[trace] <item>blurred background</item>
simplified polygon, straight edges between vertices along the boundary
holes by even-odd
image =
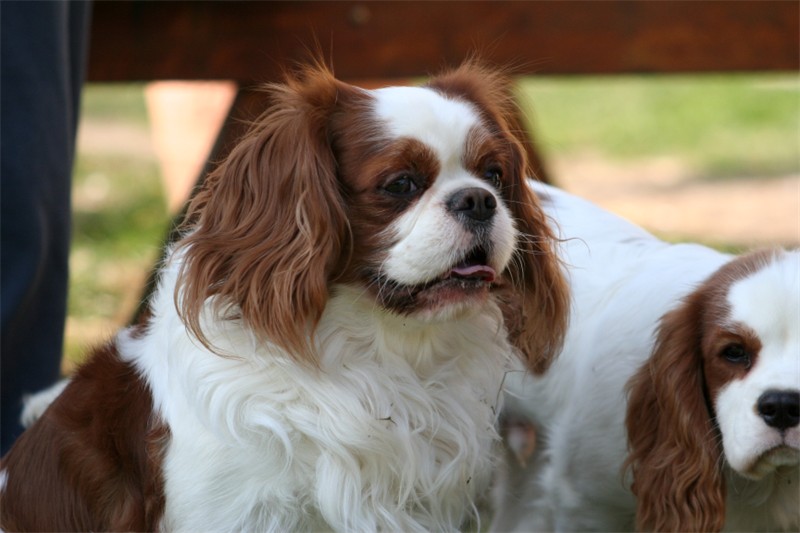
[[[520,78],[518,89],[538,147],[555,184],[586,197],[671,241],[699,241],[731,252],[768,245],[800,245],[800,76],[793,74],[583,77],[543,76]],[[84,94],[73,195],[74,221],[65,369],[68,373],[85,353],[86,348],[101,341],[130,319],[139,301],[147,275],[156,262],[171,219],[200,170],[236,89],[225,83],[166,84],[89,84]],[[177,130],[170,118],[183,113],[188,117]]]

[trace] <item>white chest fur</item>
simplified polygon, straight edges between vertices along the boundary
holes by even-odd
[[[322,364],[318,370],[299,365],[273,347],[258,344],[234,321],[214,334],[212,342],[236,357],[222,357],[206,350],[188,337],[174,314],[170,290],[158,295],[154,308],[160,317],[145,337],[124,341],[125,355],[141,369],[152,389],[154,402],[170,428],[172,438],[165,462],[166,517],[162,528],[172,530],[392,530],[396,531],[456,529],[474,509],[474,499],[489,483],[497,437],[494,428],[503,378],[511,352],[498,310],[491,304],[481,314],[440,324],[422,324],[383,313],[350,289],[338,287],[323,316],[315,335]]]

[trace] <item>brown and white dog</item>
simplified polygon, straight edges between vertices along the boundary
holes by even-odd
[[[736,257],[694,244],[669,244],[586,201],[545,185],[535,184],[543,208],[564,240],[561,249],[574,299],[563,352],[543,376],[510,375],[506,411],[510,446],[530,462],[521,468],[512,453],[496,489],[495,531],[721,531],[799,531],[800,523],[800,252],[775,250],[757,252]],[[532,428],[536,430],[536,450],[531,453]]]
[[[503,377],[512,359],[523,353],[531,369],[544,370],[559,346],[565,326],[568,298],[549,227],[526,180],[527,165],[509,87],[503,76],[472,61],[420,87],[395,87],[368,91],[337,81],[325,66],[312,66],[268,89],[273,102],[192,201],[186,232],[164,263],[146,324],[123,332],[92,356],[38,421],[24,433],[0,465],[0,526],[7,530],[221,530],[284,531],[328,529],[366,531],[454,530],[475,513],[475,501],[490,482]],[[512,340],[502,310],[515,309]]]

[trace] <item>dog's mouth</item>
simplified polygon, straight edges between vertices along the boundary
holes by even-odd
[[[423,310],[432,311],[454,305],[471,307],[485,299],[496,283],[499,273],[489,264],[491,255],[490,249],[483,245],[477,245],[468,252],[437,278],[415,285],[402,284],[382,276],[376,276],[372,284],[377,290],[375,295],[384,307],[405,314]]]
[[[796,468],[800,462],[800,450],[796,447],[790,446],[785,444],[781,444],[770,449],[763,453],[747,468],[739,473],[746,477],[754,480],[758,480],[779,469],[790,468]]]
[[[477,247],[469,252],[465,258],[451,269],[445,276],[444,279],[454,279],[474,281],[488,283],[493,283],[496,277],[496,272],[492,267],[488,265],[488,252],[482,247]]]

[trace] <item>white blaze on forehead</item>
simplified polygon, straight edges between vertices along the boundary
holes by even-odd
[[[416,87],[389,87],[375,91],[376,99],[375,111],[378,117],[387,124],[390,134],[398,138],[409,137],[420,141],[432,149],[444,164],[462,158],[468,133],[479,121],[478,115],[470,104],[461,101],[449,99],[431,89]]]
[[[762,341],[772,341],[797,345],[800,340],[800,252],[790,252],[775,259],[769,264],[748,276],[732,284],[729,290],[728,299],[731,311],[731,320],[744,324],[753,329]],[[800,359],[800,354],[794,355]]]

